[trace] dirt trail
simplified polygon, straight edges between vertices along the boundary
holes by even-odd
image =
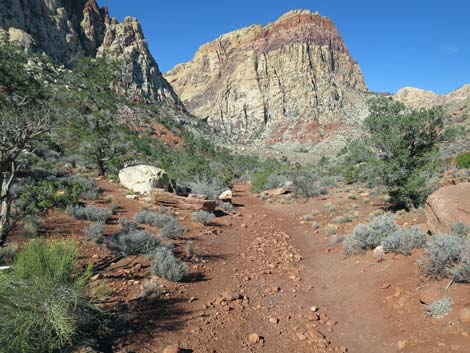
[[[176,344],[195,353],[228,353],[251,352],[282,353],[342,353],[346,352],[359,353],[394,353],[399,351],[411,353],[433,353],[468,352],[468,333],[458,325],[455,313],[444,320],[431,320],[425,314],[419,300],[419,291],[430,284],[421,280],[417,273],[416,261],[419,254],[409,257],[387,255],[384,262],[378,263],[370,254],[344,259],[341,245],[331,244],[321,230],[314,231],[309,224],[302,224],[300,216],[315,211],[323,226],[339,213],[347,209],[353,201],[361,216],[353,223],[339,226],[339,234],[347,234],[357,222],[364,222],[372,210],[377,209],[377,204],[350,199],[343,193],[333,192],[325,198],[287,204],[265,202],[248,192],[248,186],[236,186],[234,190],[234,211],[217,218],[213,226],[205,227],[191,221],[190,210],[172,209],[178,221],[189,229],[182,239],[176,241],[176,250],[191,269],[192,277],[185,282],[177,284],[161,280],[161,297],[157,300],[146,302],[137,300],[144,279],[150,276],[147,262],[138,258],[125,259],[101,273],[102,281],[106,281],[112,291],[111,298],[135,316],[135,326],[113,343],[114,351],[121,353],[162,352],[167,345]],[[117,218],[122,217],[132,218],[142,205],[139,201],[126,199],[118,185],[103,181],[99,185],[120,204],[120,208],[107,233],[118,231]],[[461,298],[457,305],[466,304],[469,292],[466,286],[453,285],[449,291],[452,298]],[[101,248],[91,247],[88,258],[102,258],[107,253]],[[339,205],[336,214],[324,214],[326,201]],[[190,258],[185,255],[185,248],[191,244],[196,250],[198,258]]]

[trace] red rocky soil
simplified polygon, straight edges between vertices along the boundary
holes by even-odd
[[[344,259],[341,246],[324,235],[323,227],[335,217],[353,209],[359,212],[357,220],[338,226],[338,234],[348,234],[357,223],[366,222],[371,212],[386,205],[366,194],[356,197],[340,190],[332,190],[329,195],[306,202],[265,202],[250,194],[246,186],[236,186],[234,192],[236,207],[232,213],[217,218],[214,226],[206,227],[191,222],[190,210],[172,209],[181,224],[189,228],[183,239],[176,241],[178,255],[190,265],[191,276],[185,283],[175,284],[156,278],[161,285],[161,296],[155,299],[139,298],[143,283],[151,277],[148,260],[141,258],[116,259],[105,247],[87,242],[81,232],[84,224],[58,212],[47,216],[48,228],[57,236],[73,235],[80,239],[81,261],[94,263],[95,273],[89,290],[101,296],[107,308],[121,313],[128,323],[112,344],[114,352],[163,352],[165,347],[175,344],[189,352],[213,353],[258,352],[332,352],[385,353],[398,352],[427,353],[468,352],[470,327],[461,326],[457,317],[459,310],[470,301],[468,286],[455,284],[445,291],[448,281],[431,281],[420,276],[416,262],[421,253],[410,256],[386,255],[384,261],[379,262],[370,254]],[[125,190],[108,181],[99,181],[105,197],[111,195],[121,206],[106,231],[108,235],[118,230],[117,219],[123,217],[131,218],[143,205],[140,201],[125,199]],[[420,299],[426,301],[443,296],[449,296],[455,304],[451,315],[439,320],[429,318]],[[402,224],[423,224],[425,219],[421,213],[403,215],[398,221]],[[321,227],[315,231],[309,222],[302,221],[301,216],[313,212]],[[189,243],[197,250],[198,259],[188,258],[185,250]],[[336,204],[337,211],[326,211],[325,203]]]

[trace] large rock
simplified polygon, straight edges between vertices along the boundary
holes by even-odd
[[[425,209],[426,211],[427,222],[430,230],[434,233],[446,233],[450,232],[450,225],[455,222],[462,222],[469,226],[470,226],[470,183],[464,183],[445,187],[438,190],[427,198]]]
[[[167,73],[166,77],[189,111],[203,119],[207,118],[209,124],[220,133],[237,141],[261,139],[270,144],[292,140],[309,143],[321,141],[325,133],[360,121],[368,114],[364,96],[367,88],[358,64],[353,59],[332,20],[306,10],[297,10],[288,13],[267,26],[255,25],[222,35],[216,40],[201,47],[192,61],[177,66]]]
[[[165,171],[157,167],[145,165],[140,165],[136,166],[130,167],[120,170],[119,177],[121,185],[135,192],[142,193],[149,193],[155,189],[163,189],[167,190],[169,186],[169,177]]]

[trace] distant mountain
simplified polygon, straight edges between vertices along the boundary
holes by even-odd
[[[413,108],[428,108],[436,106],[443,106],[449,114],[455,117],[470,116],[470,84],[462,86],[461,88],[447,94],[439,95],[433,92],[411,87],[407,87],[400,90],[394,95],[395,99]]]
[[[126,86],[129,93],[133,94],[178,108],[182,108],[182,104],[170,85],[163,77],[147,46],[140,24],[135,18],[128,17],[121,24],[115,19],[111,19],[107,7],[100,7],[95,0],[2,0],[0,4],[0,41],[14,43],[45,53],[57,62],[67,65],[80,56],[109,58],[122,60],[127,77]]]
[[[190,62],[178,65],[168,72],[165,76],[190,112],[207,121],[218,133],[240,142],[260,139],[268,144],[287,143],[294,141],[316,143],[323,140],[330,131],[337,131],[350,124],[357,125],[367,114],[365,95],[367,88],[358,63],[353,60],[337,29],[331,20],[306,10],[295,10],[287,13],[273,23],[266,26],[255,25],[226,34],[200,48]]]

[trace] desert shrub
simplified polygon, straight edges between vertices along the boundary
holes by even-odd
[[[179,225],[176,220],[174,220],[164,225],[160,230],[160,235],[165,238],[170,239],[176,239],[182,235],[187,229]]]
[[[413,249],[422,248],[426,245],[426,234],[420,232],[417,227],[412,227],[410,228],[400,228],[395,231],[387,236],[382,242],[385,252],[400,253],[406,255],[410,255]]]
[[[158,228],[162,228],[166,225],[175,221],[174,217],[170,214],[145,210],[135,213],[134,220],[137,224],[145,224],[153,226]]]
[[[277,174],[272,174],[267,177],[266,183],[264,187],[267,190],[279,188],[285,186],[287,182],[288,181],[286,176]]]
[[[385,214],[373,218],[369,224],[360,224],[354,229],[352,234],[345,239],[345,254],[348,255],[356,254],[368,249],[373,249],[382,244],[383,241],[389,236],[397,231],[398,227],[393,216]]]
[[[225,212],[232,212],[234,210],[234,206],[229,202],[224,202],[218,206],[219,209]]]
[[[112,201],[111,204],[111,211],[112,215],[116,215],[118,208],[119,210],[119,205],[116,201]]]
[[[168,247],[159,247],[153,254],[153,260],[151,266],[152,273],[160,277],[168,280],[174,282],[179,282],[185,278],[188,274],[189,270],[187,265],[176,258],[172,249]]]
[[[205,196],[209,200],[216,200],[223,190],[225,188],[215,179],[211,179],[203,177],[196,177],[190,185],[191,190],[193,194]]]
[[[9,261],[13,260],[17,253],[19,248],[17,244],[10,244],[4,247],[0,247],[0,264],[3,264]]]
[[[32,181],[17,186],[17,190],[14,195],[15,205],[19,211],[25,215],[29,215],[40,214],[47,210],[55,207],[65,209],[66,207],[76,205],[81,198],[95,199],[99,191],[95,181],[77,176],[57,178],[53,176],[49,179],[43,179],[36,182]]]
[[[106,208],[98,208],[95,206],[90,206],[84,207],[77,205],[75,206],[68,206],[66,210],[69,215],[77,219],[84,220],[107,223],[106,222],[111,215],[111,211]]]
[[[160,296],[160,287],[157,283],[150,280],[148,280],[143,283],[142,293],[141,291],[140,297],[144,298],[148,298],[152,299],[156,298]]]
[[[448,315],[452,310],[453,303],[452,302],[450,298],[442,298],[437,300],[436,300],[428,306],[427,305],[426,311],[428,315],[434,318],[441,318]]]
[[[138,229],[138,224],[126,218],[120,218],[118,221],[119,224],[122,228],[122,232],[130,232]]]
[[[88,238],[90,240],[98,244],[99,244],[103,243],[104,239],[104,235],[105,223],[101,222],[97,222],[88,226],[84,229],[84,232]]]
[[[328,224],[325,228],[325,233],[327,236],[331,236],[336,235],[337,231],[337,226],[332,224]]]
[[[451,274],[453,268],[458,264],[463,247],[462,242],[460,237],[453,235],[436,235],[433,239],[426,244],[425,251],[425,259],[420,260],[420,265],[426,274],[435,278],[445,278]]]
[[[470,283],[470,239],[467,239],[463,242],[461,251],[459,256],[459,260],[458,264],[451,269],[450,273],[454,280],[458,282]]]
[[[315,197],[326,194],[327,192],[326,188],[320,185],[322,180],[316,174],[307,172],[295,172],[292,176],[292,182],[289,188],[296,197],[306,198]]]
[[[160,239],[144,230],[140,230],[136,229],[131,226],[116,234],[110,237],[109,247],[111,250],[124,256],[141,255],[149,255],[155,251],[159,247],[161,243]]]
[[[42,241],[34,240],[26,246],[16,259],[11,272],[0,276],[0,314],[2,318],[0,322],[0,350],[4,352],[27,353],[50,353],[67,351],[74,343],[85,338],[84,333],[91,329],[100,331],[101,325],[96,321],[101,312],[84,296],[82,290],[90,273],[81,274],[77,264],[77,252],[73,243],[67,242],[46,243]]]
[[[214,220],[215,219],[215,215],[214,214],[203,210],[198,210],[200,211],[193,212],[192,215],[192,219],[198,223],[199,223],[206,226],[211,224]]]
[[[450,225],[450,226],[452,233],[462,238],[464,238],[470,235],[470,227],[465,224],[466,223],[460,222],[455,222],[451,224]]]
[[[339,224],[349,223],[353,221],[354,220],[354,216],[351,214],[346,214],[346,215],[335,217],[333,221],[334,223]]]
[[[44,222],[41,217],[34,215],[30,215],[32,216],[27,216],[23,219],[23,223],[21,229],[21,236],[28,238],[34,238],[38,236],[40,234],[41,230],[44,226]]]
[[[457,157],[456,161],[457,165],[457,168],[462,169],[470,169],[470,152],[466,152],[466,153],[461,154]]]
[[[334,204],[328,202],[324,205],[324,209],[329,212],[334,212],[338,209],[337,208]]]
[[[313,221],[311,225],[311,226],[313,230],[317,230],[317,229],[321,228],[321,224],[319,222]]]

